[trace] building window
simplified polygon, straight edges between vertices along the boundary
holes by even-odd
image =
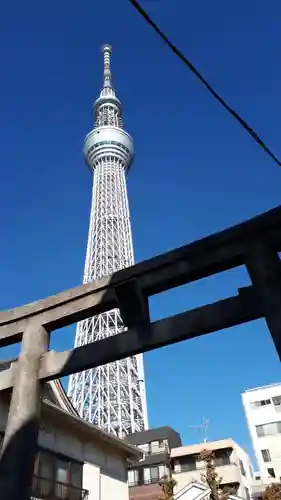
[[[239,459],[239,465],[241,473],[243,476],[246,476],[244,465],[242,461],[242,460]]]
[[[257,426],[256,427],[256,432],[258,437],[264,436],[265,434],[264,430],[264,426],[263,425],[259,425]]]
[[[139,471],[137,470],[129,470],[128,473],[128,486],[135,486],[139,484]]]
[[[269,478],[274,478],[276,477],[275,472],[273,468],[268,468],[267,470]]]
[[[160,440],[158,441],[152,441],[148,443],[143,444],[137,446],[140,448],[144,451],[144,453],[149,455],[163,452],[165,450],[166,446],[166,440]]]
[[[144,484],[146,484],[157,483],[159,480],[159,471],[158,466],[153,466],[155,467],[145,468],[143,469],[144,479]]]
[[[143,469],[131,470],[128,471],[128,485],[133,486],[145,484],[153,484],[158,483],[160,479],[164,477],[169,475],[169,469],[165,464],[160,464],[160,465],[148,467],[144,467]]]
[[[68,461],[58,459],[56,463],[55,472],[55,495],[57,498],[66,499],[69,495],[69,487],[72,483],[71,478],[71,467]]]
[[[281,396],[275,396],[277,397],[273,397],[272,400],[274,406],[280,406],[281,404]]]
[[[265,450],[261,450],[262,456],[264,462],[271,462],[271,458],[269,449],[263,449]]]
[[[192,471],[196,470],[196,461],[195,456],[185,456],[180,458],[173,461],[173,469],[175,473],[185,472]]]
[[[44,497],[53,496],[59,499],[77,500],[81,498],[82,482],[82,464],[71,460],[65,457],[60,457],[50,452],[44,450],[40,450],[37,455],[34,471],[33,488],[33,496],[40,498]]]
[[[159,441],[153,441],[151,442],[150,443],[150,451],[149,449],[150,454],[158,453],[160,451],[159,448]]]
[[[250,495],[249,490],[246,486],[245,488],[245,492],[246,500],[250,500]]]
[[[219,450],[215,452],[214,465],[216,466],[220,466],[229,465],[230,463],[230,459],[231,451],[229,450]]]
[[[264,400],[258,401],[251,403],[252,407],[257,408],[269,405],[271,404],[271,400],[269,399]]]
[[[254,479],[254,475],[253,471],[252,466],[249,466],[250,477]]]
[[[36,458],[34,476],[35,474],[35,479],[38,484],[42,496],[47,496],[51,495],[54,487],[55,475],[55,458],[53,454],[43,451],[39,451]]]
[[[149,445],[148,443],[144,443],[146,444],[138,445],[138,449],[139,448],[146,453],[150,452],[149,451]]]
[[[159,477],[161,480],[164,476],[168,476],[169,475],[169,471],[166,465],[159,465]]]
[[[173,465],[173,469],[175,473],[177,473],[181,472],[181,467],[180,462],[177,458],[175,461],[174,459]]]
[[[223,494],[223,499],[225,494],[229,499],[229,495],[237,495],[240,485],[240,483],[234,482],[226,483],[222,482],[220,485],[220,490],[221,490]]]
[[[259,437],[267,435],[274,435],[280,433],[281,433],[281,422],[272,422],[274,423],[263,424],[265,425],[260,425],[256,426],[257,437],[258,436]]]
[[[153,482],[158,482],[159,480],[159,470],[157,466],[156,467],[152,467],[150,468],[151,480]]]

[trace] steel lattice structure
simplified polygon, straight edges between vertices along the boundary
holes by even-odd
[[[104,76],[103,87],[94,107],[95,128],[85,137],[84,154],[88,165],[94,173],[94,178],[89,232],[84,275],[84,283],[109,275],[123,268],[133,265],[134,261],[129,209],[125,176],[131,165],[133,158],[133,141],[129,134],[123,130],[122,106],[113,89],[110,65],[111,47],[105,44],[102,48],[104,59]],[[148,425],[143,362],[142,355],[138,355],[103,366],[72,375],[69,382],[68,394],[81,417],[122,438],[127,434],[145,429]],[[118,308],[78,323],[75,340],[75,347],[117,334],[125,330]]]

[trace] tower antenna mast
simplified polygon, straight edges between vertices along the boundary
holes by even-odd
[[[208,436],[209,420],[204,417],[203,418],[203,424],[199,425],[189,425],[188,427],[192,428],[203,429],[204,434],[204,443],[208,442]]]

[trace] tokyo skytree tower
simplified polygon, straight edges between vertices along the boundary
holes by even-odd
[[[105,44],[102,48],[104,59],[103,87],[94,105],[94,129],[85,137],[84,152],[86,163],[94,174],[90,220],[84,275],[84,283],[109,275],[123,268],[133,265],[134,259],[125,173],[129,171],[133,158],[133,140],[123,128],[122,109],[121,102],[116,96],[112,83],[110,60],[112,51],[111,46]],[[130,433],[143,430],[148,427],[143,362],[142,354],[72,375],[69,382],[68,394],[80,416],[86,420],[121,438]],[[78,323],[75,338],[75,347],[121,333],[125,329],[118,308]]]

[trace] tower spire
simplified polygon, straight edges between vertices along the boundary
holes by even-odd
[[[103,88],[112,88],[112,77],[110,63],[110,58],[112,54],[112,47],[108,44],[104,44],[101,49],[104,56],[104,75]]]
[[[112,77],[110,64],[110,60],[112,52],[112,47],[108,44],[102,45],[102,51],[104,58],[103,83],[99,98],[95,101],[94,110],[95,127],[110,126],[122,128],[123,124],[122,113],[122,108],[120,100],[116,96],[112,83]]]

